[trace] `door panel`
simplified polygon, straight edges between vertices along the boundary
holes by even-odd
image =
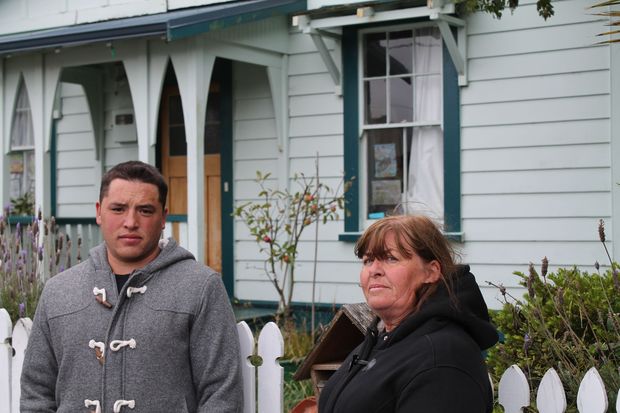
[[[160,115],[162,172],[167,181],[169,188],[167,203],[170,215],[187,215],[187,153],[181,103],[178,86],[166,87],[162,96],[162,111]],[[204,253],[206,264],[215,270],[221,273],[221,224],[220,153],[215,153],[204,154],[205,187],[204,210],[205,228],[205,249]],[[219,132],[219,128],[212,126],[219,123],[217,105],[209,104],[207,118],[207,126],[205,132],[205,147],[213,148],[213,140],[219,141],[220,137],[215,132]],[[173,223],[173,235],[178,238],[178,223]],[[208,98],[211,104],[212,95]],[[213,83],[210,91],[214,90]]]

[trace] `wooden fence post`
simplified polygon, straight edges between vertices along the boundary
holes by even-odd
[[[577,396],[577,408],[580,413],[604,413],[607,411],[608,401],[604,383],[596,368],[592,367],[586,373],[580,384]]]
[[[240,346],[241,368],[242,372],[244,404],[243,413],[256,413],[256,368],[250,361],[249,357],[254,354],[254,337],[249,327],[245,321],[242,321],[237,324],[237,330],[239,338]]]
[[[536,404],[539,413],[564,413],[567,407],[565,393],[562,383],[555,369],[551,368],[544,374],[537,391]]]
[[[516,365],[512,365],[504,372],[500,380],[498,391],[498,400],[500,405],[504,407],[505,413],[522,413],[522,408],[530,405],[530,391],[526,376],[520,368]]]
[[[21,392],[20,381],[26,348],[32,327],[32,320],[29,318],[20,318],[15,325],[13,332],[13,348],[15,352],[13,357],[12,366],[12,412],[16,413],[19,412],[19,407]]]
[[[11,412],[11,372],[12,348],[11,344],[12,324],[9,314],[4,308],[0,308],[0,412]]]
[[[282,413],[283,409],[283,381],[284,371],[277,359],[282,356],[284,351],[284,344],[282,335],[277,325],[273,322],[269,322],[262,328],[258,341],[258,354],[262,359],[262,365],[258,367],[258,413]]]

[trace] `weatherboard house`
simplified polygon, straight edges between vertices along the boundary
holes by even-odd
[[[588,269],[604,257],[595,229],[599,219],[605,219],[609,246],[620,257],[620,227],[615,220],[620,214],[620,76],[620,53],[617,45],[597,44],[606,21],[589,10],[590,3],[580,0],[554,1],[555,15],[546,21],[537,15],[535,2],[527,1],[498,20],[484,13],[458,14],[454,3],[430,1],[246,0],[233,1],[189,0],[7,0],[0,3],[0,141],[2,145],[0,203],[31,198],[45,216],[53,216],[69,230],[87,232],[90,245],[100,239],[94,219],[101,173],[118,162],[137,158],[158,166],[170,184],[168,234],[173,235],[199,259],[221,272],[230,295],[241,301],[275,303],[275,292],[263,272],[262,256],[245,226],[230,215],[235,205],[257,198],[256,171],[271,173],[270,186],[286,189],[295,173],[313,174],[317,156],[321,181],[334,185],[344,179],[353,183],[347,196],[347,213],[319,228],[316,285],[312,285],[315,237],[310,234],[300,241],[294,302],[309,303],[314,289],[315,301],[329,305],[364,301],[358,285],[359,263],[353,253],[353,243],[369,223],[390,213],[427,213],[438,219],[476,275],[490,308],[500,306],[498,291],[485,281],[519,289],[512,272],[548,256],[552,267],[577,265]]]

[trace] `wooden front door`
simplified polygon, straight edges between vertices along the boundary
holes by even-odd
[[[187,215],[187,149],[181,99],[177,86],[168,86],[163,90],[160,117],[162,173],[167,180],[169,187],[167,202],[170,215],[177,216]],[[221,221],[220,162],[219,145],[220,137],[218,101],[219,95],[219,86],[212,82],[208,104],[205,131],[204,179],[205,187],[204,211],[205,223],[205,263],[216,271],[221,272],[222,268],[221,249]],[[177,240],[180,235],[180,224],[176,221],[173,225],[173,235]]]

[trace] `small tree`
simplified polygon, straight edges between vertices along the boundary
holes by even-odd
[[[279,300],[278,315],[286,319],[290,314],[290,307],[294,289],[296,263],[299,242],[305,229],[313,223],[326,223],[330,220],[338,220],[338,211],[344,208],[344,189],[339,193],[340,186],[334,191],[315,177],[309,178],[302,174],[295,174],[293,181],[296,191],[272,189],[267,186],[267,181],[272,174],[256,172],[256,181],[260,189],[258,195],[260,201],[245,203],[236,207],[232,215],[239,217],[246,225],[259,246],[260,251],[264,256],[264,272],[276,290]]]

